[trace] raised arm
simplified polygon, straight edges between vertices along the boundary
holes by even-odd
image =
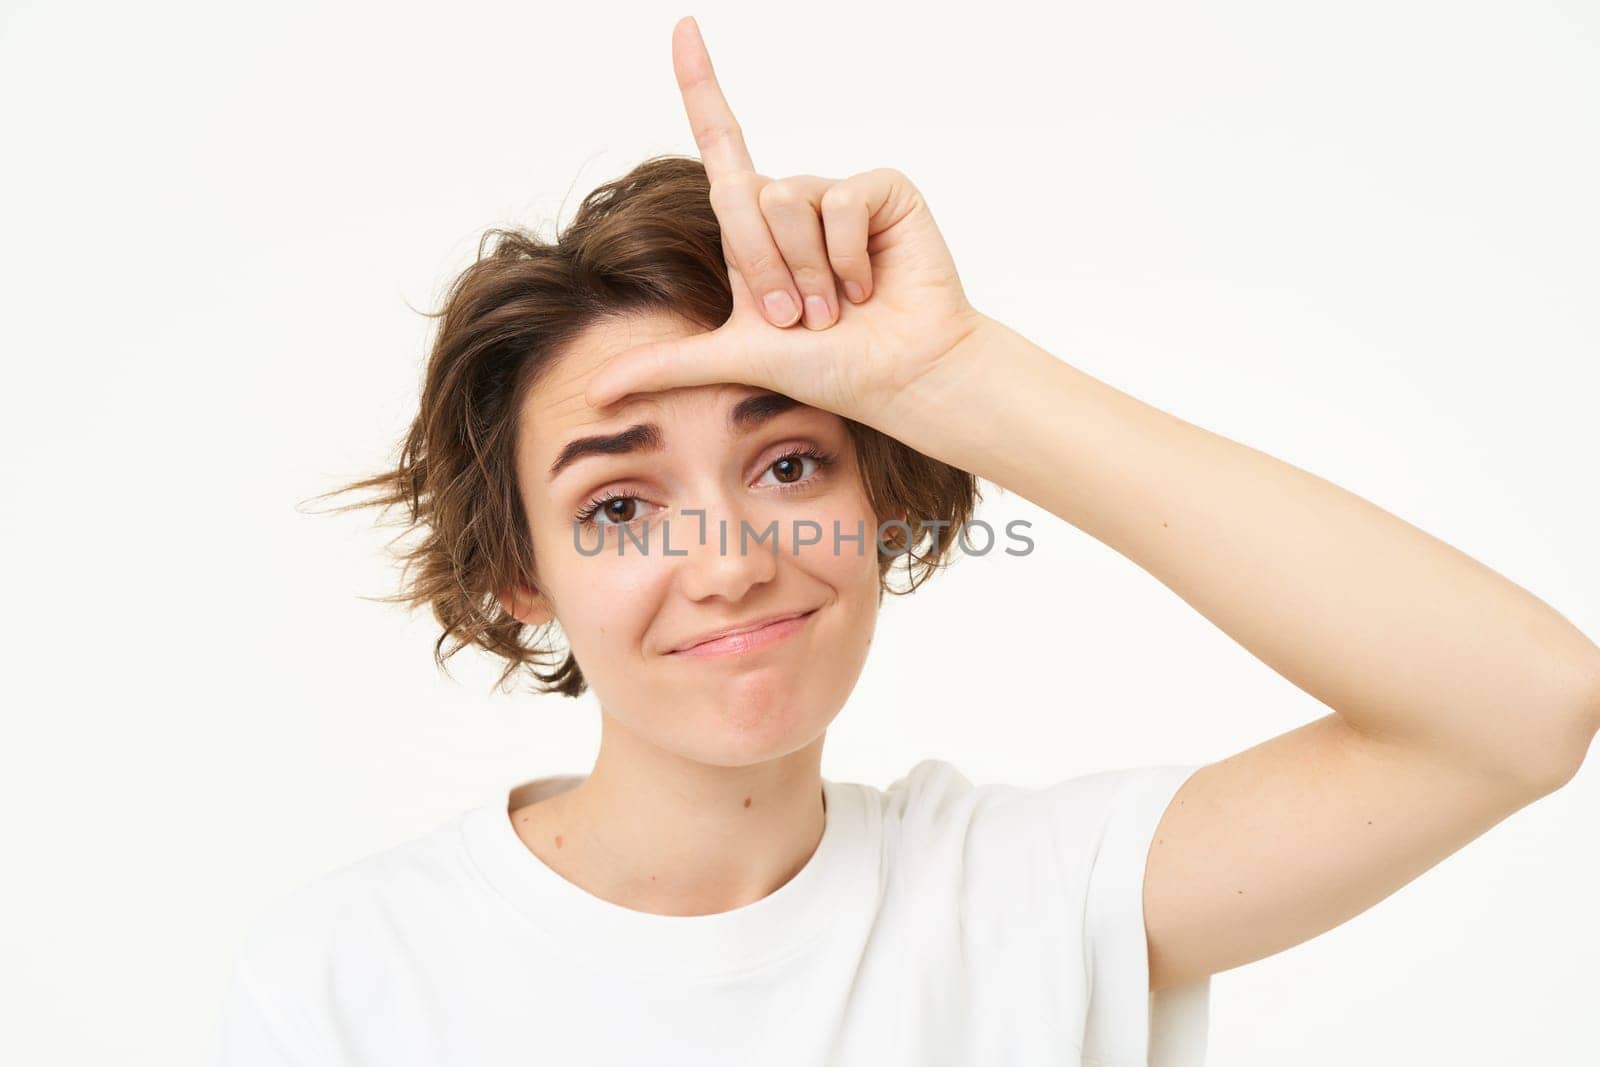
[[[1133,560],[1275,671],[1331,708],[1333,713],[1196,771],[1177,793],[1157,829],[1144,883],[1152,988],[1177,984],[1273,954],[1337,925],[1382,899],[1510,814],[1571,779],[1600,725],[1600,649],[1548,605],[1483,565],[1352,493],[1298,468],[1152,407],[1076,369],[972,308],[929,208],[906,174],[884,167],[836,182],[804,175],[774,183],[756,175],[692,19],[673,29],[674,66],[692,129],[706,162],[736,290],[732,317],[717,330],[620,352],[588,386],[588,402],[601,408],[631,393],[729,381],[765,387],[877,428],[918,450],[1021,494]],[[867,289],[831,310],[838,319],[822,329],[775,326],[740,277],[771,274],[762,225],[807,294],[824,253],[838,275]]]
[[[1600,649],[1550,606],[1496,572],[1358,496],[1283,461],[1161,411],[1086,375],[991,319],[902,395],[880,421],[906,443],[1023,495],[1133,560],[1269,666],[1334,712],[1199,771],[1179,791],[1157,831],[1144,890],[1154,989],[1271,955],[1335,926],[1391,893],[1516,810],[1572,778],[1600,725]]]

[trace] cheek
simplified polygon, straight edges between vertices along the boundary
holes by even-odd
[[[661,570],[654,562],[631,551],[618,559],[613,548],[604,555],[588,559],[577,554],[571,543],[549,547],[542,558],[545,581],[555,602],[559,626],[576,658],[595,664],[626,657],[637,645],[656,612],[661,597]]]
[[[839,494],[808,511],[804,518],[815,522],[820,529],[806,527],[803,533],[808,538],[821,536],[817,543],[801,547],[799,558],[806,570],[846,595],[865,587],[876,597],[877,575],[876,545],[877,537],[877,522],[863,494]]]

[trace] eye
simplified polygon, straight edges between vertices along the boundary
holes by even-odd
[[[769,464],[763,473],[777,473],[779,481],[773,487],[783,489],[809,483],[819,477],[821,472],[833,464],[835,456],[810,446],[801,446],[787,451]],[[816,467],[816,473],[808,475],[803,472],[807,459]]]
[[[613,495],[594,499],[587,503],[574,518],[578,523],[596,526],[617,525],[626,525],[642,517],[636,513],[642,502],[640,497],[628,495]]]

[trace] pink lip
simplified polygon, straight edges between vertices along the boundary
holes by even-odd
[[[675,655],[700,657],[743,654],[774,644],[798,632],[815,612],[815,608],[805,614],[775,621],[759,628],[741,633],[726,635],[671,653]]]

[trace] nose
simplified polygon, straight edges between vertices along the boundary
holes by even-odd
[[[704,515],[680,513],[674,517],[683,530],[681,541],[676,528],[672,538],[674,555],[681,544],[685,553],[677,558],[677,577],[684,595],[693,601],[716,597],[732,601],[741,600],[755,587],[773,580],[778,568],[777,552],[783,551],[782,523],[736,507],[728,507],[724,501],[720,506],[705,506]]]

